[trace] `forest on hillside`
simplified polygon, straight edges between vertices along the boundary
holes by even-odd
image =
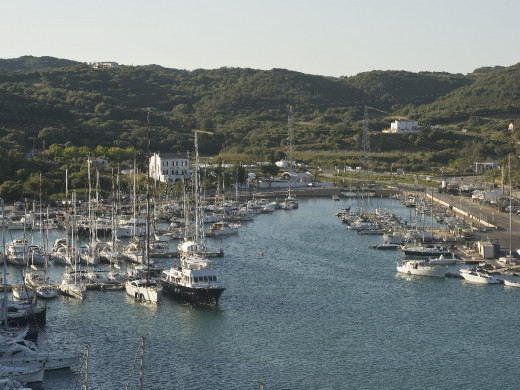
[[[462,172],[470,170],[473,162],[488,159],[502,160],[509,154],[518,154],[520,103],[520,66],[479,68],[467,75],[434,72],[372,71],[349,77],[335,78],[304,74],[283,69],[262,70],[235,68],[187,71],[156,66],[123,66],[97,70],[89,65],[51,57],[27,57],[0,61],[0,185],[5,189],[15,183],[22,186],[21,193],[43,173],[47,183],[62,182],[64,166],[81,165],[82,155],[108,158],[112,165],[129,164],[137,156],[143,164],[149,139],[151,152],[190,152],[193,148],[193,130],[212,132],[199,138],[202,155],[218,157],[230,162],[277,161],[287,154],[289,106],[292,110],[294,157],[305,160],[309,164],[328,166],[360,164],[364,128],[369,134],[368,148],[374,170],[388,170],[392,164],[415,172],[441,168]],[[384,134],[380,131],[398,117],[417,120],[424,130],[419,134]],[[34,150],[43,150],[36,162],[25,158]],[[49,192],[60,190],[49,184]]]

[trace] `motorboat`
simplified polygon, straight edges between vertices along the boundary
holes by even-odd
[[[403,254],[409,257],[439,257],[442,255],[451,257],[452,253],[444,246],[440,245],[435,245],[425,244],[427,245],[410,246],[406,246],[402,248]]]
[[[21,266],[25,266],[29,257],[29,245],[27,239],[23,237],[13,239],[9,242],[6,248],[6,259],[9,264]]]
[[[506,279],[503,280],[505,286],[512,287],[520,287],[520,281],[516,280]]]
[[[403,261],[401,264],[397,263],[397,271],[402,274],[414,275],[436,277],[444,277],[446,273],[446,269],[444,267],[434,266],[429,263],[429,261],[419,260],[412,260],[408,261]]]
[[[207,234],[207,236],[218,236],[232,234],[236,234],[241,226],[241,224],[239,223],[235,223],[224,221],[218,221],[220,222],[213,223],[209,230]]]
[[[211,267],[211,262],[208,258],[206,248],[203,230],[201,223],[203,219],[201,215],[203,209],[200,205],[199,190],[199,175],[198,152],[197,133],[195,133],[195,153],[196,157],[195,170],[195,192],[195,205],[194,209],[197,214],[194,219],[199,222],[195,226],[195,234],[191,239],[186,235],[183,241],[178,244],[178,252],[180,255],[179,264],[175,261],[173,265],[170,269],[163,272],[160,280],[164,293],[172,297],[181,299],[185,301],[210,305],[216,305],[219,299],[226,287],[219,281],[217,271]]]
[[[211,267],[211,263],[207,257],[198,251],[194,250],[190,253],[189,247],[196,249],[196,244],[192,241],[186,241],[180,244],[179,253],[188,253],[180,258],[179,265],[176,261],[172,268],[163,272],[161,279],[161,284],[165,294],[191,302],[212,305],[217,304],[220,297],[225,290],[225,286],[219,281],[217,271]]]
[[[451,257],[446,257],[442,254],[438,257],[431,257],[428,259],[431,265],[453,265],[459,263],[460,261],[453,253]]]
[[[396,244],[389,244],[385,243],[383,244],[379,244],[371,246],[370,247],[374,249],[383,250],[395,250],[400,248],[400,246]]]
[[[474,283],[483,284],[498,284],[502,281],[494,275],[488,271],[481,267],[473,267],[471,268],[463,268],[459,270],[460,274],[466,281]]]

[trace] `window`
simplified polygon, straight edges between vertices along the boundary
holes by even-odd
[[[206,276],[204,276],[204,281],[207,282],[208,282],[208,277]]]

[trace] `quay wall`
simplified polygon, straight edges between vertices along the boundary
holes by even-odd
[[[469,218],[474,220],[483,226],[484,226],[496,229],[498,227],[497,226],[490,223],[477,217],[477,216],[471,214],[454,206],[447,202],[433,196],[434,195],[426,194],[426,197],[434,202],[443,206],[462,216]]]

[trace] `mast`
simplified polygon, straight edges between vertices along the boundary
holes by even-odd
[[[3,275],[2,273],[3,281],[3,286],[4,292],[3,296],[2,313],[2,318],[4,322],[4,327],[7,331],[7,322],[8,324],[7,317],[7,277],[6,264],[5,241],[5,228],[4,205],[4,199],[1,200],[2,220],[2,244],[3,266]]]
[[[73,210],[72,215],[71,243],[72,252],[71,255],[72,256],[71,263],[74,268],[74,284],[77,284],[77,271],[76,258],[77,254],[74,245],[75,245],[74,240],[76,214],[76,193],[74,190],[72,193]]]
[[[47,277],[48,257],[48,248],[49,224],[48,226],[49,218],[49,208],[48,205],[46,211],[47,225],[45,231],[45,242],[44,261],[44,282],[47,283]]]
[[[199,206],[200,208],[199,201],[199,185],[198,181],[199,177],[198,172],[198,160],[199,156],[198,151],[198,134],[199,133],[195,132],[195,178],[194,182],[195,212],[195,241],[197,245],[197,249],[199,249]]]
[[[512,259],[512,195],[511,174],[511,157],[509,154],[508,159],[508,167],[509,189],[509,261],[513,260]]]
[[[149,218],[150,210],[150,193],[149,189],[150,173],[150,166],[149,168],[150,160],[150,120],[149,122],[150,109],[148,109],[147,116],[147,124],[148,122],[147,131],[147,163],[146,188],[146,210],[145,229],[146,237],[145,252],[145,256],[147,264],[147,272],[146,279],[148,285],[150,281],[150,265],[149,256],[150,234]]]

